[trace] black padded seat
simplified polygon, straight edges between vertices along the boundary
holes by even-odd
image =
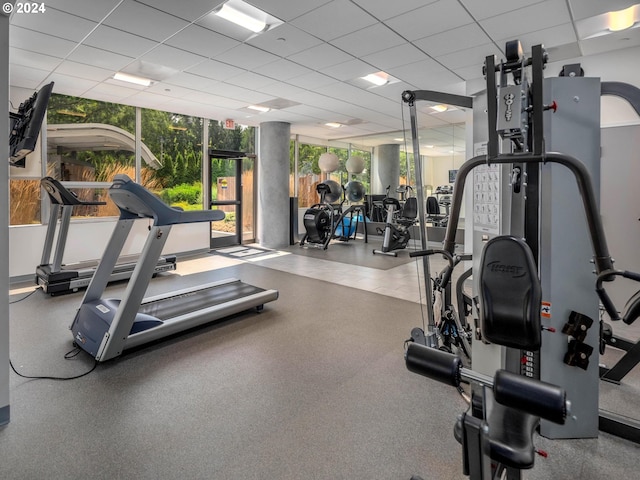
[[[507,466],[520,469],[529,469],[534,466],[535,448],[533,441],[534,432],[539,423],[539,417],[496,403],[494,403],[488,420],[489,434],[486,438],[485,452],[490,458]]]
[[[539,350],[541,343],[541,326],[540,313],[542,293],[536,265],[530,248],[522,239],[511,236],[499,236],[488,241],[483,250],[480,262],[479,290],[481,309],[481,329],[484,339],[494,344],[526,350]]]
[[[397,220],[397,223],[404,226],[410,226],[414,224],[416,220],[418,214],[417,207],[417,199],[414,197],[410,197],[406,199],[402,209],[401,214]]]

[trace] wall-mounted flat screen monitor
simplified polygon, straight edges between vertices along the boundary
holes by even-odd
[[[43,87],[20,105],[17,113],[10,112],[10,146],[9,161],[10,165],[17,167],[25,167],[25,157],[34,150],[40,131],[54,84],[54,81]]]

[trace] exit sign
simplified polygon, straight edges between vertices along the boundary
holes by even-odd
[[[226,119],[224,122],[224,129],[235,129],[235,121],[232,119]]]

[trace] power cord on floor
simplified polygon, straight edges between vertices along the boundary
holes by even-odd
[[[43,289],[41,288],[43,287],[39,286],[38,287],[28,294],[17,300],[11,301],[10,300],[9,304],[14,304],[22,301],[28,298],[36,292]]]
[[[17,375],[23,378],[32,379],[44,379],[62,381],[78,379],[87,375],[94,371],[98,365],[98,361],[95,361],[94,364],[90,370],[82,374],[70,377],[41,376],[31,376],[23,374],[17,371],[10,359],[9,361],[12,371]],[[75,347],[74,349],[66,353],[64,356],[65,359],[71,359],[75,357],[82,351],[79,347]]]

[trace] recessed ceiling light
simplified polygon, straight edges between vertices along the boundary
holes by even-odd
[[[342,124],[335,122],[329,122],[324,124],[327,126],[333,128],[338,128],[342,126]]]
[[[434,148],[434,145],[424,145],[424,148],[428,148],[429,149]]]
[[[404,138],[394,138],[393,141],[402,142],[404,141]]]
[[[635,22],[635,5],[633,5],[623,10],[609,12],[609,30],[613,32],[621,31],[632,27]]]
[[[431,109],[439,113],[440,113],[444,112],[448,110],[448,106],[441,104],[436,105],[430,106]]]
[[[264,113],[270,111],[270,108],[262,106],[256,105],[249,105],[247,108],[258,111]]]
[[[364,76],[366,77],[360,77],[363,79],[377,86],[382,86],[388,83],[388,74],[384,72],[378,72],[376,73],[371,74]]]
[[[150,86],[152,82],[150,79],[137,76],[128,74],[122,72],[118,72],[114,74],[113,78],[116,80],[122,81],[139,85],[146,86],[146,87]]]
[[[259,33],[267,29],[268,26],[264,20],[248,14],[238,9],[231,6],[227,3],[225,3],[218,9],[214,13],[218,16],[256,33]],[[256,8],[242,2],[241,1],[241,6],[247,5],[247,7]]]

